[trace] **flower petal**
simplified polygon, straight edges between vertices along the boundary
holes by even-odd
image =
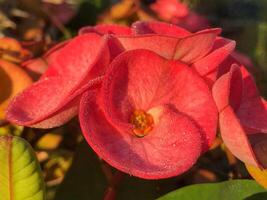
[[[192,70],[185,64],[174,61],[169,61],[148,50],[132,50],[124,53],[118,56],[112,63],[103,82],[102,93],[103,105],[103,109],[115,126],[121,121],[128,123],[129,118],[134,109],[138,109],[147,110],[153,107],[160,105],[170,104],[176,109],[196,122],[202,131],[205,142],[203,142],[203,148],[204,152],[210,146],[214,139],[217,125],[217,109],[212,97],[209,89],[203,80]]]
[[[59,126],[65,123],[77,114],[80,95],[87,89],[92,88],[101,81],[97,79],[87,82],[89,83],[73,92],[70,89],[74,83],[61,77],[52,77],[36,82],[30,87],[25,90],[19,95],[14,98],[11,102],[7,110],[7,119],[12,122],[19,125],[35,127],[36,128],[50,128],[54,127]]]
[[[165,178],[178,175],[189,169],[196,161],[201,151],[201,137],[199,132],[190,119],[184,115],[179,113],[175,113],[170,110],[164,110],[159,123],[153,132],[149,135],[142,138],[137,138],[131,134],[120,132],[109,123],[96,101],[94,97],[96,95],[86,91],[81,100],[80,109],[80,122],[83,133],[87,141],[97,154],[111,165],[122,171],[141,178],[150,179],[154,179]]]
[[[132,24],[132,29],[135,34],[158,34],[162,35],[171,36],[175,37],[180,38],[190,35],[191,33],[185,29],[182,28],[173,24],[166,23],[157,21],[148,21],[146,22],[142,21],[138,21]]]
[[[248,137],[246,133],[242,127],[240,122],[236,116],[233,110],[230,106],[227,106],[220,114],[219,120],[220,126],[221,135],[224,142],[231,152],[239,159],[244,162],[254,166],[261,167],[261,165],[257,159],[255,154],[249,141]]]
[[[145,49],[153,51],[158,54],[168,59],[180,60],[181,61],[190,64],[196,61],[204,56],[209,53],[213,46],[216,36],[220,33],[220,29],[210,29],[195,33],[183,38],[178,38],[166,36],[158,35],[153,35],[149,34],[145,35],[129,36],[119,36],[117,37],[120,42],[125,49],[126,50],[141,49]]]
[[[220,34],[221,30],[219,29],[206,29],[208,30],[201,31],[184,38],[180,40],[177,44],[173,58],[177,59],[190,64],[196,62],[196,61],[204,56],[209,53],[213,46],[216,38],[218,34]]]
[[[244,162],[259,167],[267,167],[267,159],[262,155],[265,155],[262,150],[263,141],[257,139],[259,135],[263,139],[267,141],[267,135],[253,129],[254,128],[264,124],[261,120],[263,120],[262,116],[257,117],[257,113],[261,114],[265,112],[264,107],[260,107],[261,104],[257,101],[260,97],[257,96],[253,87],[249,88],[253,90],[248,91],[248,83],[251,84],[251,80],[248,81],[244,80],[244,72],[240,72],[244,69],[236,65],[232,65],[230,72],[227,73],[221,76],[215,83],[212,90],[215,101],[219,109],[219,122],[221,135],[226,145],[235,156]],[[263,111],[259,110],[263,108]]]
[[[240,69],[241,69],[243,81],[243,85],[244,85],[242,101],[240,106],[236,114],[240,120],[243,126],[247,128],[258,130],[257,132],[262,132],[267,133],[267,111],[266,102],[260,95],[255,82],[251,74],[247,71],[245,67],[242,66]]]
[[[215,41],[213,48],[211,51],[211,53],[206,56],[193,64],[192,66],[201,76],[205,76],[214,71],[217,70],[218,67],[221,62],[234,50],[235,46],[235,41],[229,40],[222,38],[217,38]],[[214,77],[213,79],[213,83],[215,81],[216,77]]]
[[[230,71],[219,78],[215,83],[212,89],[212,91],[213,97],[216,103],[219,112],[223,110],[226,107],[230,105],[233,109],[237,110],[239,107],[241,103],[243,92],[243,86],[242,75],[239,66],[235,65],[232,65],[232,67]]]
[[[174,54],[175,48],[179,39],[172,37],[165,36],[154,34],[147,34],[147,35],[127,36],[118,36],[116,37],[126,51],[130,50],[139,49],[145,49],[153,51],[158,54],[168,59],[172,59]]]
[[[254,98],[246,101],[244,100],[240,106],[240,107],[237,112],[237,116],[238,116],[243,126],[244,126],[251,129],[258,130],[257,132],[262,132],[267,133],[267,105],[266,101],[259,96],[259,97]]]
[[[56,68],[58,75],[66,77],[70,79],[77,80],[77,83],[79,83],[85,79],[95,76],[101,75],[104,73],[105,69],[109,63],[109,52],[106,39],[99,36],[94,33],[78,36],[71,40],[65,47],[61,49],[56,58],[56,64],[52,66]]]

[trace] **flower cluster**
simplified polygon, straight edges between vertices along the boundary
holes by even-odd
[[[225,143],[235,156],[245,162],[261,168],[267,167],[267,161],[264,146],[267,142],[267,103],[259,94],[253,79],[244,66],[231,55],[235,47],[234,41],[220,37],[221,30],[217,28],[204,30],[194,33],[174,25],[156,22],[136,22],[130,27],[114,25],[99,25],[92,27],[84,27],[79,31],[79,35],[53,49],[49,54],[50,59],[48,68],[38,81],[14,98],[7,111],[7,120],[20,125],[41,128],[50,128],[62,125],[78,114],[83,134],[86,140],[98,155],[111,165],[122,171],[141,178],[154,179],[165,178],[178,175],[186,171],[194,165],[201,154],[209,150],[216,136],[218,123],[220,133]]]

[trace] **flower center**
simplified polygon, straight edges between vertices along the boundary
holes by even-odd
[[[134,125],[133,132],[135,136],[139,137],[143,137],[147,135],[153,128],[154,122],[153,117],[149,114],[142,110],[135,110],[132,114],[130,119],[130,123]]]

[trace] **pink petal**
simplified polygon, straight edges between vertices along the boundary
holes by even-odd
[[[242,161],[258,167],[267,167],[267,161],[263,155],[263,154],[267,153],[262,149],[262,145],[267,143],[266,142],[267,135],[260,133],[260,127],[264,127],[265,122],[262,121],[266,115],[266,105],[264,105],[264,101],[257,95],[253,97],[256,93],[255,92],[254,87],[248,87],[247,83],[251,84],[251,78],[248,82],[243,78],[249,75],[244,72],[242,66],[241,68],[236,65],[233,65],[230,71],[219,78],[215,83],[212,90],[214,98],[220,112],[219,118],[220,130],[222,137],[226,145],[234,155]],[[265,142],[258,140],[257,139],[259,135]]]
[[[55,58],[56,58],[59,51],[61,49],[70,41],[69,40],[62,42],[54,46],[46,52],[43,56],[36,58],[32,59],[22,63],[22,67],[24,67],[32,74],[35,79],[39,79],[39,75],[42,75],[41,79],[48,77],[57,75],[57,71],[52,67],[48,68],[49,65],[55,64]]]
[[[247,71],[245,67],[241,67],[243,82],[244,87],[243,92],[242,102],[237,112],[237,115],[241,122],[243,126],[251,129],[255,129],[259,131],[259,132],[263,132],[267,133],[267,113],[266,102],[261,97],[258,90],[254,80],[251,74]]]
[[[88,34],[86,35],[78,36],[68,43],[58,54],[55,65],[53,65],[54,69],[51,71],[56,73],[55,74],[45,77],[16,97],[10,105],[7,115],[7,119],[17,124],[44,128],[58,126],[63,124],[77,113],[77,100],[82,92],[96,84],[94,84],[104,72],[109,63],[109,51],[105,40],[102,40],[101,37],[94,34]]]
[[[113,24],[99,24],[101,25],[91,26],[87,26],[80,29],[78,34],[80,35],[90,33],[96,33],[100,35],[108,34],[123,35],[131,35],[132,33],[131,29],[129,27],[121,25]]]
[[[158,54],[168,59],[172,59],[175,48],[179,39],[172,37],[157,35],[155,34],[151,35],[147,34],[149,35],[126,36],[122,36],[116,37],[127,52],[128,50],[141,49],[145,49],[153,51]]]
[[[192,70],[186,65],[178,62],[170,61],[164,59],[151,51],[145,50],[132,50],[124,53],[117,57],[112,63],[106,75],[106,79],[104,80],[102,89],[104,110],[111,122],[116,126],[119,121],[127,121],[134,109],[138,109],[147,110],[158,105],[167,104],[173,105],[175,109],[191,118],[198,125],[202,132],[205,142],[203,142],[203,149],[206,150],[211,144],[215,136],[217,124],[217,109],[210,93],[209,89],[203,80]]]
[[[201,151],[201,138],[197,128],[194,125],[185,115],[171,111],[167,109],[162,116],[159,123],[155,128],[155,130],[143,138],[138,138],[129,133],[119,131],[109,123],[98,104],[96,102],[94,98],[95,94],[86,91],[81,100],[80,109],[80,122],[84,136],[90,145],[99,156],[111,165],[124,172],[141,178],[150,179],[156,179],[165,178],[178,175],[189,169],[196,161]]]
[[[168,59],[173,59],[182,61],[186,63],[190,64],[196,61],[204,56],[209,53],[213,46],[216,36],[220,33],[220,29],[207,29],[209,30],[202,31],[188,36],[183,38],[177,38],[165,36],[157,35],[143,35],[133,36],[117,37],[120,42],[125,49],[126,50],[141,49],[145,49],[153,51],[158,54]]]
[[[257,159],[255,154],[250,143],[247,135],[246,134],[234,112],[230,106],[227,106],[220,114],[219,120],[220,126],[221,135],[223,139],[224,142],[229,149],[237,158],[246,163],[248,163],[255,166],[261,167],[261,165]]]
[[[235,41],[229,40],[222,38],[217,38],[215,41],[213,48],[211,51],[211,53],[206,56],[193,64],[192,66],[200,75],[205,77],[205,76],[210,74],[211,72],[216,71],[219,66],[229,55],[234,49],[236,44]],[[216,76],[212,77],[213,83],[216,79]],[[211,77],[209,77],[210,78],[211,80]]]
[[[212,89],[212,91],[213,97],[216,103],[219,112],[226,108],[226,107],[230,105],[231,106],[236,110],[238,109],[241,103],[243,92],[243,87],[242,74],[241,74],[239,66],[235,65],[232,65],[231,71],[227,73],[219,78],[215,83]]]
[[[56,58],[58,55],[61,49],[67,45],[70,41],[71,40],[66,40],[68,41],[61,42],[58,44],[54,46],[45,53],[45,55],[40,58],[39,59],[40,62],[42,58],[43,64],[44,64],[48,65],[46,67],[47,69],[43,75],[42,74],[41,79],[43,79],[47,77],[59,75],[58,74],[56,67],[53,67],[53,65],[56,65]],[[34,63],[32,64],[37,65],[37,63]]]
[[[109,63],[109,52],[106,39],[99,36],[95,34],[87,34],[85,35],[78,36],[70,41],[58,54],[56,58],[56,64],[53,66],[56,67],[57,71],[60,76],[69,77],[67,78],[77,80],[77,83],[79,83],[86,79],[97,76],[102,75]]]
[[[190,64],[196,62],[196,61],[204,56],[209,53],[213,46],[216,38],[218,34],[220,34],[221,30],[219,29],[206,29],[208,30],[201,31],[184,38],[180,40],[177,44],[173,58]]]
[[[171,36],[175,37],[180,38],[190,35],[191,33],[185,29],[182,28],[173,24],[166,23],[157,21],[150,21],[146,22],[142,21],[138,21],[132,24],[132,29],[135,34],[158,34],[162,35]]]
[[[237,112],[237,115],[241,122],[243,126],[253,129],[258,130],[258,132],[262,132],[267,133],[267,110],[266,101],[264,100],[259,96],[252,99],[247,100],[244,100],[240,106],[240,107]]]
[[[19,95],[14,98],[9,105],[7,112],[7,119],[12,122],[19,125],[35,127],[36,128],[50,128],[62,125],[68,121],[77,114],[78,109],[79,99],[82,93],[87,90],[96,86],[100,81],[100,79],[97,79],[90,81],[82,87],[78,89],[73,93],[70,92],[70,88],[72,88],[72,82],[60,77],[51,77],[37,82],[30,87],[25,90]]]

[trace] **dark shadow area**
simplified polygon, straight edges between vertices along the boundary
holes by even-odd
[[[263,192],[261,193],[260,193],[252,195],[251,196],[246,198],[245,200],[266,200],[267,198],[267,192]]]

